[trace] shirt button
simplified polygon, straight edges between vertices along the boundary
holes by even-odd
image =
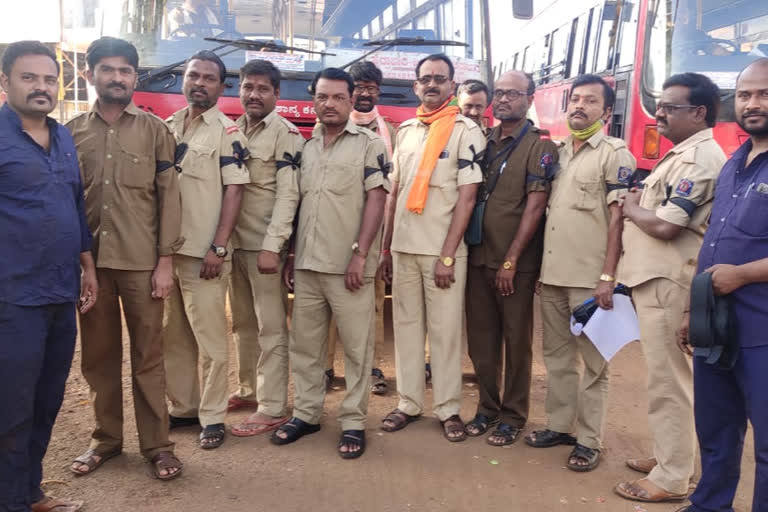
[[[107,231],[103,231],[101,232],[102,236],[106,236],[108,233]]]
[[[108,209],[108,205],[104,204],[106,205],[103,205],[103,209],[106,210]]]
[[[106,157],[107,159],[111,159],[112,157],[112,155],[111,154],[107,154]]]
[[[109,185],[110,181],[108,179],[104,181],[105,186],[106,185]]]
[[[138,161],[138,158],[133,158],[133,163],[138,163],[139,159]]]
[[[710,247],[714,247],[715,245],[715,243],[710,243]]]
[[[724,222],[726,218],[724,217],[719,220],[722,222]]]
[[[109,134],[113,134],[114,133],[114,129],[109,129],[108,132]]]
[[[738,196],[738,194],[734,194],[733,193],[732,198],[737,198]]]

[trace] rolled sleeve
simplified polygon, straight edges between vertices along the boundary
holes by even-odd
[[[633,155],[624,147],[614,151],[611,156],[608,163],[604,168],[604,178],[606,185],[606,204],[611,205],[612,203],[620,201],[620,196],[626,193],[628,189],[630,177],[636,168],[636,161]]]
[[[366,192],[378,187],[383,187],[388,193],[391,188],[389,177],[391,167],[386,146],[382,139],[378,137],[369,141],[366,150],[364,169],[364,188]]]
[[[694,163],[683,166],[671,186],[669,197],[656,211],[656,217],[679,226],[687,227],[691,220],[696,209],[712,200],[715,183],[712,173]]]
[[[551,189],[551,183],[558,168],[559,164],[559,155],[557,147],[551,140],[540,139],[534,146],[530,153],[527,165],[526,186],[526,193],[537,192],[544,192],[549,193]]]
[[[223,185],[239,185],[246,184],[251,182],[249,171],[245,163],[249,156],[249,152],[247,148],[247,141],[245,137],[239,129],[232,130],[232,127],[226,128],[221,140],[221,146],[219,150],[220,160],[220,166]]]
[[[479,127],[474,127],[464,131],[458,145],[459,150],[458,161],[471,162],[465,166],[460,165],[457,178],[457,186],[479,183],[483,181],[483,177],[481,169],[481,162],[486,146],[486,139]]]

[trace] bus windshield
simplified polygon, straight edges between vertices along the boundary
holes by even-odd
[[[488,68],[483,41],[485,35],[484,12],[489,0],[397,0],[124,0],[122,9],[114,9],[115,0],[66,0],[71,3],[98,4],[89,17],[103,34],[119,35],[138,46],[142,68],[164,66],[184,59],[200,49],[213,49],[218,44],[204,39],[208,37],[265,41],[325,54],[290,51],[246,51],[227,47],[219,51],[229,70],[238,70],[248,59],[259,58],[272,61],[284,72],[315,72],[326,67],[340,67],[374,49],[364,43],[385,39],[422,37],[427,40],[448,40],[465,43],[469,46],[397,46],[372,54],[369,59],[382,68],[385,78],[411,80],[415,78],[414,66],[426,54],[442,52],[450,56],[456,65],[456,80],[475,78],[484,80],[488,78]]]
[[[661,90],[665,79],[670,75],[685,72],[696,72],[709,76],[724,92],[733,91],[740,70],[758,57],[768,57],[768,3],[764,0],[651,0],[650,4],[649,25],[651,30],[645,57],[644,88],[647,95],[643,102],[650,113],[654,111],[653,105]],[[732,109],[725,105],[721,110],[721,117],[731,114]]]

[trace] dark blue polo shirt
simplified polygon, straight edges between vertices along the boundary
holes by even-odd
[[[741,265],[768,257],[768,152],[761,153],[746,167],[746,159],[753,146],[750,139],[738,149],[723,167],[716,186],[710,226],[705,235],[699,257],[698,272],[716,264]],[[739,331],[739,341],[742,347],[750,347],[768,345],[768,283],[752,283],[732,292],[734,300],[734,311]]]
[[[83,191],[74,141],[68,130],[51,118],[47,119],[50,135],[50,154],[23,131],[19,116],[6,104],[0,110],[0,236],[0,302],[29,306],[72,302],[78,300],[80,285],[79,253],[90,249],[91,238],[85,216]]]

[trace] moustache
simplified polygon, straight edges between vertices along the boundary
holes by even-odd
[[[425,90],[424,94],[428,94],[433,93],[438,94],[440,93],[440,89],[436,88],[431,88],[426,90]]]
[[[30,101],[35,98],[40,97],[47,99],[50,102],[52,102],[52,99],[50,95],[44,92],[36,92],[27,96],[27,101]]]
[[[194,87],[190,89],[190,94],[198,93],[208,96],[208,95],[207,91],[203,88],[200,88]]]
[[[112,82],[107,85],[107,88],[119,88],[125,90],[123,91],[127,90],[126,86],[120,83],[116,82]]]
[[[757,111],[753,112],[744,113],[741,118],[746,119],[753,117],[768,117],[768,112]]]
[[[581,117],[586,119],[588,117],[583,112],[577,111],[570,115],[571,118],[577,117]]]
[[[251,100],[253,101],[248,101],[247,104],[248,106],[253,105],[257,106],[262,107],[264,106],[263,102],[256,100]]]

